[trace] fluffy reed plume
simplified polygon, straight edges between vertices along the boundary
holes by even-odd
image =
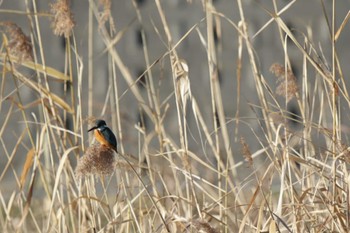
[[[84,155],[79,159],[75,172],[77,177],[81,177],[92,174],[93,175],[109,175],[114,172],[115,166],[115,161],[114,150],[106,146],[102,145],[98,143],[96,143],[88,147]]]
[[[240,142],[242,146],[242,153],[245,158],[245,159],[249,164],[249,166],[252,166],[253,164],[253,160],[252,155],[251,153],[248,145],[243,137],[241,137]]]
[[[23,61],[28,60],[32,61],[33,60],[32,49],[32,45],[29,37],[26,36],[18,25],[12,22],[6,22],[2,24],[5,26],[7,34],[8,34],[9,40],[8,48],[10,55],[14,56],[19,58],[18,59],[19,63]]]
[[[99,21],[99,27],[100,27],[108,21],[109,21],[111,28],[114,32],[116,31],[113,19],[111,12],[111,0],[99,0],[99,4],[103,7],[103,10],[100,16]]]
[[[277,63],[275,63],[270,67],[270,71],[275,74],[275,75],[278,79],[277,80],[277,85],[278,83],[276,90],[275,89],[276,94],[286,98],[287,102],[288,102],[294,97],[295,97],[298,90],[296,77],[295,77],[293,73],[289,68],[286,71],[285,67]]]
[[[69,5],[69,1],[67,0],[57,0],[57,2],[53,4],[51,4],[51,13],[54,14],[54,18],[52,22],[51,26],[53,29],[54,34],[60,36],[64,35],[67,39],[71,34],[72,30],[75,25],[75,20],[74,22],[73,16],[68,5]]]

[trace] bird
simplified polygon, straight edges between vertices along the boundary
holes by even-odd
[[[95,121],[95,126],[94,126],[88,130],[88,132],[93,131],[94,131],[94,135],[96,139],[100,144],[104,145],[113,149],[118,153],[117,148],[117,141],[115,136],[111,129],[109,128],[104,120],[99,119]]]

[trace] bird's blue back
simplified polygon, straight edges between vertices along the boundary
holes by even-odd
[[[106,126],[101,126],[100,128],[100,132],[102,133],[104,137],[110,144],[116,148],[117,148],[117,141],[115,136],[111,130]]]

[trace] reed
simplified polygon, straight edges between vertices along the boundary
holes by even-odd
[[[133,0],[131,5],[135,11],[135,20],[124,28],[118,28],[112,6],[121,2],[106,0],[90,0],[87,25],[76,24],[69,0],[59,0],[49,5],[46,13],[37,11],[37,1],[33,0],[24,11],[2,9],[1,13],[28,18],[28,28],[22,28],[14,22],[0,22],[2,37],[0,51],[1,81],[1,98],[0,157],[4,164],[0,171],[0,232],[284,232],[348,232],[350,228],[348,170],[349,154],[346,110],[350,104],[342,58],[337,52],[337,42],[345,30],[349,15],[341,16],[336,13],[336,0],[332,1],[331,18],[328,14],[324,2],[318,3],[329,31],[331,56],[327,57],[312,41],[304,28],[289,28],[283,17],[297,2],[261,1],[253,3],[259,13],[265,14],[266,22],[258,29],[252,29],[246,1],[235,0],[234,18],[218,10],[212,0],[202,1],[203,19],[190,27],[181,38],[174,37],[163,1],[155,0],[152,6],[157,11],[157,24],[143,14],[142,1]],[[118,43],[126,36],[135,21],[140,25],[140,38],[145,68],[136,78],[125,61]],[[196,78],[191,77],[191,62],[179,52],[179,46],[194,35],[203,49],[207,77],[202,78],[209,86],[203,91]],[[52,33],[65,41],[65,59],[63,71],[54,65],[47,65],[45,38],[41,25],[43,21],[51,25]],[[88,126],[94,118],[105,118],[118,139],[118,152],[96,142],[87,133]],[[280,59],[268,64],[263,63],[265,54],[257,51],[254,44],[270,26],[279,32],[276,42],[284,52],[275,56]],[[107,90],[102,94],[93,88],[95,82],[101,82],[101,77],[94,76],[95,59],[106,55]],[[143,22],[152,21],[152,32],[160,38],[162,48],[155,58],[151,53]],[[233,61],[223,61],[223,35],[230,32],[237,43]],[[236,64],[231,75],[237,85],[230,88],[222,87],[221,72],[223,63]],[[300,58],[301,73],[293,73],[290,47]],[[82,59],[77,44],[87,39],[89,58]],[[94,54],[94,42],[97,38],[104,43],[104,50],[99,54]],[[136,108],[139,113],[137,122],[131,122],[127,109]],[[79,27],[85,27],[89,36],[81,38],[73,32]],[[7,190],[5,180],[10,176],[16,190]],[[227,102],[234,103],[236,108],[234,113],[226,111]],[[203,103],[198,93],[203,92],[209,97],[210,102]],[[104,102],[96,103],[95,98],[102,95]],[[26,90],[33,94],[33,100],[27,99]],[[255,99],[246,98],[249,93],[254,93]],[[132,105],[122,98],[132,98]],[[248,88],[244,83],[248,81],[253,84]],[[10,129],[19,122],[21,127]],[[316,29],[307,26],[309,33]],[[185,5],[196,4],[188,0]]]

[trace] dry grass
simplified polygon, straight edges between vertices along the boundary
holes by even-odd
[[[237,0],[237,14],[240,20],[234,21],[216,9],[210,1],[201,1],[205,17],[199,24],[207,26],[200,29],[195,25],[178,41],[174,41],[161,0],[154,0],[161,26],[154,25],[154,29],[168,50],[153,61],[149,56],[147,43],[142,43],[146,68],[140,77],[133,77],[115,45],[128,29],[114,28],[111,6],[116,2],[105,0],[89,0],[88,38],[75,38],[73,28],[87,25],[76,25],[67,0],[60,0],[50,6],[52,15],[42,15],[52,26],[55,35],[64,36],[66,41],[66,65],[64,73],[45,65],[44,52],[47,48],[43,47],[36,5],[19,15],[31,18],[31,37],[26,36],[18,25],[8,22],[1,22],[2,41],[0,61],[1,67],[1,95],[0,110],[4,116],[0,126],[1,157],[6,163],[0,172],[0,232],[277,232],[349,232],[350,220],[348,175],[349,150],[345,140],[341,104],[349,108],[350,100],[335,45],[349,17],[345,17],[339,29],[335,27],[336,14],[333,5],[333,18],[327,18],[330,29],[332,55],[329,68],[308,38],[297,39],[280,16],[291,8],[296,1],[291,1],[280,10],[273,0],[274,12],[267,11],[263,5],[257,5],[257,10],[265,12],[270,18],[257,32],[256,37],[275,21],[274,28],[280,32],[280,45],[287,49],[287,43],[293,44],[302,60],[302,74],[297,77],[292,73],[288,52],[285,48],[284,60],[269,65],[278,79],[276,89],[270,87],[276,84],[271,74],[263,72],[249,32],[249,21],[246,17],[242,0]],[[74,40],[89,40],[89,56],[93,48],[93,19],[98,22],[99,39],[104,42],[109,58],[109,86],[101,115],[108,109],[112,119],[107,120],[116,131],[120,153],[118,157],[113,150],[85,138],[87,126],[83,111],[92,115],[94,103],[93,79],[93,60],[89,57],[87,82],[90,92],[82,92],[84,67]],[[220,85],[220,55],[222,34],[221,26],[224,22],[236,33],[237,37],[237,63],[237,90],[232,90],[231,101],[237,98],[237,106],[245,105],[239,95],[245,92],[256,92],[258,102],[249,104],[251,111],[255,113],[255,126],[237,109],[234,117],[226,115],[223,94],[224,89]],[[210,102],[203,105],[194,93],[197,87],[190,77],[190,64],[178,53],[177,48],[191,33],[197,36],[207,55],[207,61]],[[120,110],[120,100],[127,92],[136,100],[143,117],[134,128],[139,138],[128,141],[122,126],[125,118]],[[172,71],[172,94],[165,96],[159,95],[160,82],[155,79],[153,71],[165,68]],[[10,148],[6,143],[11,124],[16,124],[14,116],[20,112],[22,131],[15,132],[15,146]],[[242,67],[249,67],[255,90],[241,90]],[[164,123],[169,116],[169,108],[174,109],[177,135]],[[125,143],[131,143],[139,152],[137,161],[125,155]],[[9,173],[19,188],[11,192],[5,189],[4,178]],[[248,138],[239,135],[238,126],[249,130],[256,144],[250,146]],[[20,153],[25,159],[23,167],[19,172],[14,166],[15,157]],[[29,103],[23,96],[22,87],[28,88],[37,98]],[[143,20],[137,0],[133,2],[138,22],[142,25]],[[202,149],[192,152],[189,142],[193,136]],[[60,82],[64,87],[63,93],[57,93],[52,87],[52,82]],[[189,130],[189,116],[193,116],[198,136]],[[15,85],[13,90],[4,90],[10,79]],[[287,111],[291,103],[297,107],[297,114]],[[128,90],[121,90],[119,82],[126,82]],[[237,125],[234,134],[229,130],[233,121]],[[137,83],[142,78],[144,93]],[[211,110],[209,117],[205,116],[208,105]],[[142,41],[147,39],[141,30]],[[29,77],[28,70],[36,74]],[[291,127],[294,122],[300,127]],[[33,40],[39,46],[33,47]],[[66,122],[71,122],[69,129]],[[234,144],[241,148],[233,148]]]

